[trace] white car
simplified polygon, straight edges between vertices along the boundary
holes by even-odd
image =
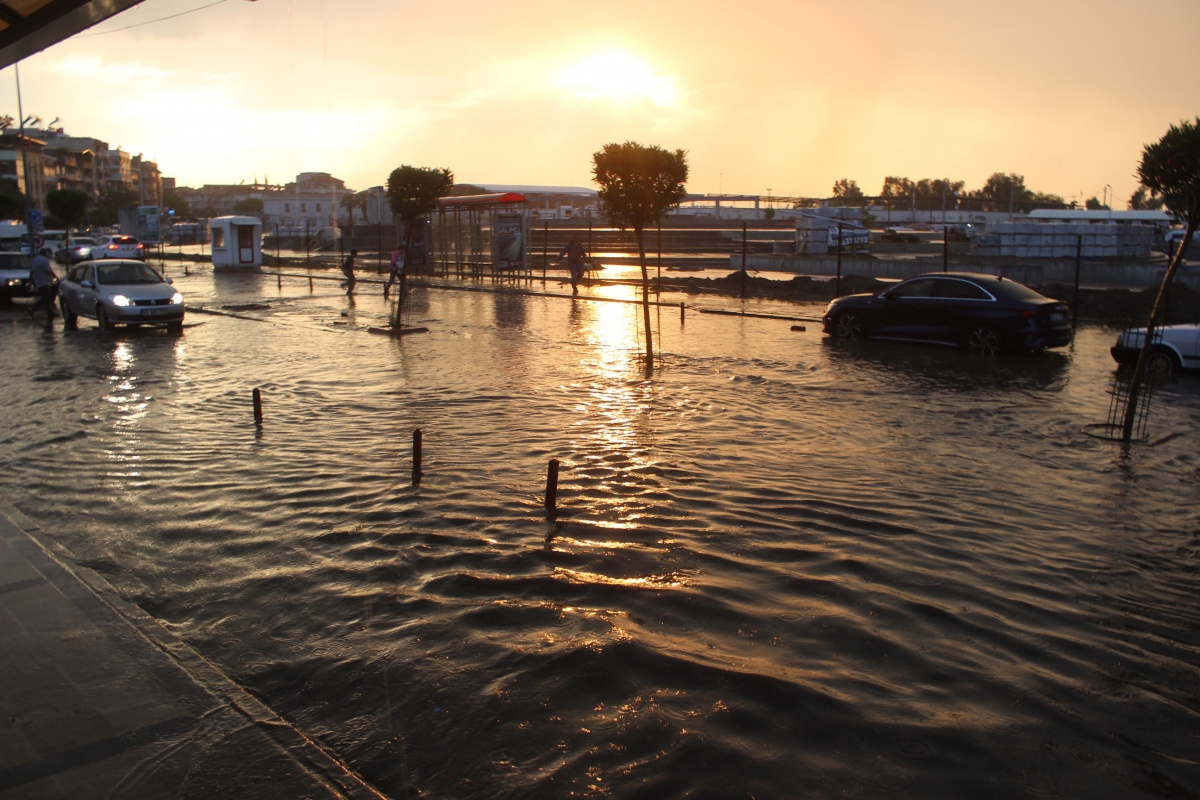
[[[90,259],[99,259],[112,258],[127,259],[132,258],[145,259],[144,245],[138,242],[137,237],[116,234],[101,236],[91,248]]]
[[[181,331],[185,313],[184,298],[172,285],[170,279],[165,279],[150,266],[139,260],[86,261],[72,268],[59,285],[59,302],[65,326],[75,328],[79,317],[95,318],[101,331],[109,331],[114,324],[138,325],[165,325],[173,332]]]
[[[25,297],[34,295],[30,281],[31,258],[23,253],[9,252],[0,252],[0,303],[7,303],[11,297]]]
[[[1163,326],[1157,331],[1150,350],[1148,368],[1150,372],[1169,376],[1185,369],[1200,369],[1200,324],[1189,323]],[[1119,365],[1135,365],[1145,337],[1145,328],[1124,330],[1110,351],[1112,356]]]

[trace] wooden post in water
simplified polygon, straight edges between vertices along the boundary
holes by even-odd
[[[277,289],[281,291],[281,272],[277,272]]]
[[[259,388],[254,388],[252,394],[253,412],[256,425],[262,425],[263,421],[263,417],[261,397],[261,393]]]
[[[548,256],[548,221],[544,220],[543,243],[543,284],[545,284],[546,280]]]
[[[681,324],[683,324],[685,320],[685,306],[683,300],[680,303],[680,314]]]
[[[547,479],[545,498],[545,507],[548,515],[553,515],[556,513],[557,489],[559,466],[559,459],[550,459],[548,464]]]
[[[412,454],[412,485],[419,485],[422,474],[422,441],[423,435],[421,429],[414,429],[413,433]]]

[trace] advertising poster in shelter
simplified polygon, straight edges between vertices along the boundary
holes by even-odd
[[[495,264],[502,269],[524,269],[524,220],[522,215],[516,214],[497,214],[495,218]]]
[[[159,213],[159,206],[138,206],[137,211],[137,225],[138,231],[137,235],[139,242],[146,244],[161,244]]]

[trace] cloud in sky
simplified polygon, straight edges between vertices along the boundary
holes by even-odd
[[[692,190],[825,196],[838,178],[854,178],[870,194],[888,175],[961,179],[978,188],[993,171],[1020,172],[1032,188],[1083,199],[1111,187],[1120,204],[1135,188],[1134,170],[1143,144],[1159,138],[1169,124],[1200,113],[1199,5],[1189,0],[1167,0],[1142,8],[1117,0],[973,2],[861,0],[852,4],[802,0],[666,3],[624,0],[566,6],[535,0],[434,2],[382,0],[231,0],[181,17],[114,32],[204,5],[203,0],[151,0],[21,63],[25,112],[61,120],[71,134],[93,136],[151,158],[183,184],[232,183],[264,174],[280,182],[302,171],[330,171],[356,189],[378,184],[400,163],[451,168],[460,180],[587,185],[591,154],[606,142],[632,140],[688,150]],[[0,103],[16,115],[12,68],[0,80]]]

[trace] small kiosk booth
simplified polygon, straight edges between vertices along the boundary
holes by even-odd
[[[429,244],[432,268],[448,275],[453,270],[459,275],[481,276],[487,268],[495,278],[512,277],[531,277],[528,242],[529,216],[527,199],[518,193],[490,193],[477,195],[443,197],[439,201],[439,208],[431,216],[432,228]]]
[[[241,269],[260,269],[262,265],[261,241],[262,223],[257,218],[244,216],[226,216],[210,219],[209,228],[213,266],[215,271]]]

